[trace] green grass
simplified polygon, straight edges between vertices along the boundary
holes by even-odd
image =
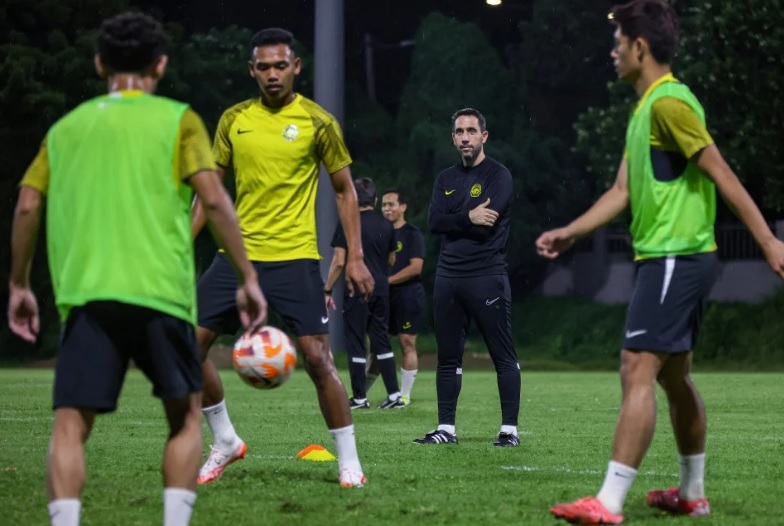
[[[395,412],[365,411],[355,415],[359,451],[370,484],[362,490],[345,490],[338,487],[336,464],[299,461],[294,455],[309,443],[320,443],[335,452],[316,405],[313,388],[301,370],[279,391],[259,392],[246,387],[230,370],[224,376],[230,413],[238,430],[249,446],[249,456],[229,468],[218,482],[200,488],[192,525],[362,524],[375,525],[437,524],[460,525],[495,524],[553,525],[547,510],[552,503],[595,493],[601,484],[619,401],[619,384],[616,373],[524,373],[521,413],[522,447],[511,449],[495,449],[491,443],[500,421],[494,374],[486,371],[466,371],[458,414],[459,446],[416,446],[410,440],[433,428],[436,420],[434,373],[425,371],[418,376],[412,406]],[[709,410],[707,487],[715,513],[698,525],[730,525],[784,524],[780,500],[784,492],[784,400],[782,389],[784,374],[698,374],[696,378]],[[149,395],[150,387],[137,371],[130,372],[118,413],[99,418],[87,447],[88,481],[84,495],[82,525],[147,525],[161,522],[160,456],[166,431],[159,404]],[[50,406],[52,372],[47,370],[0,370],[0,506],[3,524],[26,525],[49,524],[45,509],[44,460],[52,420]],[[643,505],[646,490],[678,484],[678,468],[664,400],[660,395],[659,430],[626,502],[626,522],[642,525],[695,524],[688,518],[665,519]],[[383,392],[380,384],[370,392],[377,404]]]

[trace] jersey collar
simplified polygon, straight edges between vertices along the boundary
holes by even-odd
[[[120,98],[133,97],[138,97],[143,95],[146,93],[142,90],[136,89],[129,90],[119,90],[111,92],[107,95],[110,97]]]
[[[668,82],[679,82],[677,78],[670,72],[664,75],[655,81],[647,88],[645,92],[639,100],[635,109],[635,114],[641,108],[642,108],[649,97],[653,92],[657,88],[661,85]]]

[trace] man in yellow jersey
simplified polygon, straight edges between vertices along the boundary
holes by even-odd
[[[609,16],[615,27],[615,45],[611,53],[619,78],[634,87],[640,99],[627,127],[626,150],[614,185],[587,212],[565,227],[543,233],[535,243],[540,255],[553,259],[565,251],[579,238],[616,218],[630,205],[632,214],[631,230],[637,262],[635,286],[628,310],[621,359],[622,402],[611,456],[603,486],[597,495],[551,508],[555,517],[579,524],[621,524],[623,502],[652,439],[656,415],[656,381],[666,392],[681,465],[680,487],[651,491],[647,496],[647,505],[674,514],[699,516],[711,513],[704,491],[706,419],[703,403],[690,375],[693,351],[701,317],[718,268],[714,232],[716,189],[758,242],[771,268],[784,279],[784,244],[774,236],[756,205],[725,161],[706,128],[703,110],[691,91],[672,75],[670,66],[679,40],[679,23],[672,7],[663,0],[637,0],[613,8]]]
[[[246,248],[271,306],[286,322],[295,335],[305,362],[305,368],[316,386],[320,407],[337,449],[340,482],[343,487],[362,486],[366,481],[357,454],[353,426],[346,393],[332,361],[328,343],[328,316],[320,271],[315,212],[319,166],[324,162],[336,195],[340,220],[345,230],[350,255],[345,266],[346,284],[351,293],[367,299],[373,288],[373,279],[363,261],[357,200],[349,168],[351,161],[336,119],[316,103],[294,92],[294,82],[301,69],[301,60],[293,50],[293,36],[286,29],[264,29],[253,36],[250,43],[249,74],[259,85],[260,97],[242,102],[226,110],[220,120],[212,151],[223,175],[228,167],[233,168],[236,184],[236,207]],[[228,464],[244,457],[247,447],[235,432],[226,410],[222,383],[212,362],[205,357],[219,334],[234,334],[238,328],[233,291],[235,280],[222,253],[218,253],[198,284],[199,325],[197,337],[204,362],[205,387],[202,410],[214,435],[210,456],[200,471],[199,484],[217,479]],[[193,222],[194,236],[198,233],[203,223],[200,204],[196,201]]]
[[[9,318],[11,330],[28,341],[35,341],[39,328],[37,303],[29,282],[31,264],[43,206],[47,202],[47,246],[56,302],[64,324],[57,357],[54,391],[55,417],[47,464],[48,505],[52,526],[74,526],[79,523],[82,491],[85,480],[84,446],[98,413],[114,412],[130,358],[153,383],[155,395],[162,399],[170,430],[163,457],[164,526],[181,526],[190,523],[202,447],[199,410],[203,380],[195,340],[195,281],[189,211],[193,186],[202,201],[211,227],[238,275],[237,303],[242,324],[253,328],[266,318],[266,306],[253,268],[247,258],[231,201],[223,188],[210,155],[208,134],[199,116],[182,103],[152,95],[167,65],[165,46],[168,40],[159,22],[139,13],[126,13],[104,21],[97,37],[96,71],[108,81],[109,94],[85,102],[51,127],[41,148],[23,179],[13,222]]]

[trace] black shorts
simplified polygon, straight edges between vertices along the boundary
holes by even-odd
[[[390,304],[389,333],[393,335],[401,334],[418,334],[423,330],[424,326],[425,292],[421,282],[409,285],[390,287]]]
[[[329,319],[325,302],[323,281],[321,276],[319,262],[313,259],[300,259],[281,262],[252,262],[259,278],[259,284],[270,308],[282,318],[292,333],[298,336],[327,334]],[[235,334],[241,326],[236,303],[237,278],[225,255],[217,253],[210,267],[200,278],[197,288],[198,310],[198,325],[221,334]]]
[[[131,358],[153,384],[153,395],[165,400],[179,399],[202,390],[202,372],[196,344],[194,326],[189,322],[148,308],[111,301],[96,301],[72,309],[64,327],[57,356],[54,390],[54,408],[67,407],[95,410],[100,413],[115,411],[126,372]]]
[[[718,258],[715,252],[684,256],[671,256],[639,261],[636,270],[635,283],[627,314],[623,344],[623,349],[668,353],[679,353],[693,350],[696,344],[700,323],[706,309],[708,296],[716,278],[718,267]]]

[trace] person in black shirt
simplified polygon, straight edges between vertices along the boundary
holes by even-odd
[[[425,294],[421,279],[425,253],[424,237],[420,229],[406,221],[407,199],[399,189],[389,189],[382,196],[382,212],[385,218],[391,222],[395,229],[396,239],[396,259],[389,276],[390,294],[390,307],[389,334],[398,336],[402,354],[401,375],[401,392],[404,403],[409,404],[411,393],[418,368],[418,358],[416,348],[417,334],[422,330],[424,323]]]
[[[389,302],[389,270],[395,261],[395,238],[393,226],[374,210],[377,200],[375,185],[370,178],[362,178],[354,181],[359,206],[364,260],[375,282],[373,293],[367,302],[356,296],[345,295],[343,306],[345,341],[349,362],[349,371],[352,390],[351,409],[362,409],[370,407],[367,397],[366,375],[367,353],[365,342],[366,334],[370,341],[370,349],[376,360],[388,394],[387,398],[380,404],[379,409],[395,409],[405,407],[398,384],[395,361],[388,334]],[[332,240],[334,252],[325,287],[327,306],[335,311],[336,305],[331,296],[332,289],[343,270],[347,256],[347,245],[342,226],[338,225]]]
[[[435,332],[438,351],[437,377],[438,428],[413,442],[423,444],[457,443],[455,424],[457,402],[462,382],[462,359],[469,320],[473,319],[483,337],[496,369],[502,416],[501,427],[494,444],[503,447],[520,445],[517,430],[521,387],[520,370],[511,335],[511,295],[506,262],[506,252],[513,187],[512,177],[507,168],[484,153],[483,147],[488,137],[485,118],[476,109],[466,108],[453,114],[453,143],[461,154],[462,162],[439,173],[434,184],[428,219],[430,232],[443,236],[434,285],[433,305]]]

